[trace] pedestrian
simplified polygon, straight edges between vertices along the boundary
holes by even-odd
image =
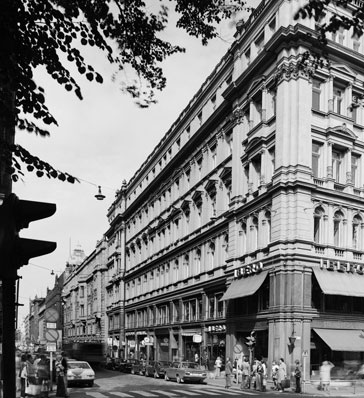
[[[278,373],[278,377],[277,381],[278,383],[278,388],[280,392],[283,392],[284,390],[284,383],[286,379],[287,375],[286,365],[283,358],[280,358],[279,363]]]
[[[57,386],[56,393],[56,397],[66,397],[67,393],[65,384],[64,380],[64,374],[65,370],[63,365],[62,363],[62,359],[63,359],[61,354],[57,354],[55,364],[56,378],[56,382]]]
[[[295,392],[297,393],[301,393],[301,369],[299,360],[296,360],[295,363],[295,368],[294,373],[296,384],[296,388]]]
[[[263,371],[262,374],[262,387],[261,391],[264,392],[266,392],[267,380],[267,366],[265,361],[263,360],[262,359],[261,363]]]
[[[27,380],[27,370],[26,366],[27,356],[26,354],[22,354],[21,357],[20,367],[19,371],[20,383],[20,396],[21,398],[25,398],[25,391]]]
[[[272,374],[271,372],[274,387],[273,388],[274,390],[278,390],[278,371],[279,367],[276,361],[272,361]]]
[[[256,390],[261,391],[262,391],[262,379],[264,370],[263,369],[261,361],[257,360],[256,361]]]
[[[233,367],[229,357],[228,356],[225,365],[225,388],[227,389],[231,387],[231,376],[233,373]]]
[[[64,378],[65,392],[65,396],[67,397],[69,396],[68,391],[68,378],[67,374],[68,370],[68,365],[67,354],[66,352],[62,352],[62,365],[64,369]]]
[[[220,377],[221,373],[221,369],[222,363],[221,358],[218,356],[215,362],[215,379]]]
[[[241,366],[242,372],[242,378],[241,389],[249,389],[250,387],[250,364],[247,357],[245,355]]]
[[[256,389],[256,385],[257,371],[257,360],[255,359],[252,366],[251,376],[250,387],[252,389]]]
[[[325,360],[320,367],[320,380],[321,390],[329,392],[330,385],[331,379],[331,370],[334,365],[329,361]]]
[[[236,358],[236,383],[239,384],[240,382],[240,377],[242,374],[242,366],[243,358],[241,354],[240,356]]]
[[[38,381],[41,386],[41,392],[40,396],[45,398],[48,397],[48,392],[49,382],[50,372],[47,360],[45,355],[41,355],[37,367],[37,371]]]

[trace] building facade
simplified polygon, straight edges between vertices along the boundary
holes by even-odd
[[[104,275],[106,260],[105,258],[107,246],[105,240],[101,239],[97,244],[95,249],[91,254],[86,257],[82,249],[78,246],[74,251],[66,267],[62,294],[63,308],[63,349],[68,350],[71,354],[75,353],[83,357],[84,352],[88,352],[92,361],[96,360],[90,356],[93,351],[99,358],[101,353],[100,348],[105,353],[107,331],[105,321],[105,282]]]
[[[125,356],[161,360],[198,359],[211,365],[218,355],[233,357],[248,353],[247,338],[253,330],[256,336],[255,356],[269,359],[267,364],[284,357],[290,371],[297,359],[305,362],[306,381],[325,357],[336,364],[363,359],[364,299],[363,259],[364,113],[362,100],[364,75],[363,38],[340,30],[329,39],[327,47],[330,58],[330,68],[300,68],[301,53],[317,48],[318,25],[330,17],[330,12],[320,21],[294,18],[295,11],[305,2],[296,0],[267,0],[262,2],[244,24],[239,24],[234,43],[166,134],[129,182],[123,185],[108,213],[110,228],[107,234],[110,250],[108,269],[111,277],[106,285],[108,293],[109,338],[118,338]],[[362,1],[356,0],[347,7],[362,5]],[[119,319],[115,325],[111,319],[117,315]]]

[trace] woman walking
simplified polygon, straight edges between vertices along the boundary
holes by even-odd
[[[284,392],[284,388],[282,384],[286,378],[287,374],[286,365],[283,358],[280,358],[279,362],[278,377],[278,388],[280,392]]]
[[[64,381],[64,374],[65,370],[63,365],[62,364],[62,355],[58,354],[56,358],[55,364],[56,376],[57,388],[56,393],[56,397],[66,397],[66,387]]]
[[[230,361],[230,358],[227,358],[225,366],[225,375],[226,383],[225,387],[226,389],[230,388],[232,384],[231,383],[231,376],[233,373],[233,367]]]

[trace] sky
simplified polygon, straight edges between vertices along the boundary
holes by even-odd
[[[115,197],[116,190],[120,188],[123,180],[129,181],[170,127],[232,44],[235,30],[233,22],[223,23],[218,27],[220,37],[213,40],[204,48],[199,41],[174,27],[175,18],[172,13],[170,23],[163,37],[186,48],[186,53],[174,55],[162,63],[168,86],[157,94],[158,103],[146,109],[139,108],[128,95],[122,93],[118,84],[112,81],[113,70],[102,53],[87,51],[87,59],[104,78],[103,84],[89,82],[82,76],[75,76],[83,91],[83,102],[57,84],[42,70],[36,71],[35,81],[45,89],[48,107],[58,121],[59,127],[51,128],[51,137],[45,138],[21,131],[16,133],[16,141],[30,152],[58,169],[69,173],[80,179],[81,183],[72,184],[46,178],[39,178],[31,173],[26,173],[22,180],[13,184],[13,192],[21,199],[56,203],[57,211],[52,217],[29,224],[29,228],[21,231],[19,236],[57,242],[57,249],[51,254],[33,259],[19,270],[20,279],[19,300],[25,306],[19,308],[19,325],[29,310],[29,300],[36,296],[45,297],[47,287],[53,288],[55,275],[51,275],[52,269],[57,276],[64,270],[71,251],[79,244],[87,255],[91,254],[96,245],[108,228],[107,212]],[[102,201],[94,199],[99,184],[106,198]],[[164,1],[169,7],[172,12],[172,2]],[[250,5],[259,4],[259,1],[251,0]]]

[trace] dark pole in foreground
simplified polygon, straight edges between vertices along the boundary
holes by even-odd
[[[16,398],[16,378],[15,355],[15,292],[16,274],[15,277],[7,277],[2,279],[2,294],[3,316],[3,323],[2,327],[3,333],[2,337],[3,357],[2,361],[3,365],[3,378],[4,382],[3,387],[3,396],[7,398]]]

